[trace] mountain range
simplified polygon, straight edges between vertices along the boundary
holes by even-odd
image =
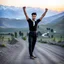
[[[28,33],[28,23],[25,18],[22,8],[15,7],[11,6],[6,6],[0,5],[0,32],[10,32],[21,31],[19,30],[26,32],[27,31]],[[47,17],[42,18],[44,19],[39,23],[39,29],[37,29],[43,33],[47,32],[46,31],[46,28],[50,28],[55,30],[56,32],[57,30],[57,34],[62,35],[64,35],[64,12],[60,12],[60,13],[53,11],[49,10],[46,16]],[[27,10],[27,12],[31,19],[31,13],[35,11],[39,14],[38,15],[37,18],[41,17],[39,16],[45,11],[39,8],[34,8],[28,7]]]
[[[4,18],[17,19],[25,19],[25,18],[22,7],[7,6],[1,5],[0,6],[0,18]],[[31,19],[31,14],[32,12],[36,12],[37,14],[37,18],[39,18],[42,14],[44,11],[43,9],[37,8],[27,7],[26,10],[28,14],[28,15]],[[47,17],[58,14],[58,12],[56,11],[48,10],[48,12],[46,16],[44,17]]]
[[[24,19],[14,19],[4,18],[0,18],[0,27],[11,28],[24,28],[28,27],[28,22]],[[64,12],[60,13],[59,14],[48,17],[44,18],[43,19],[39,24],[40,25],[49,25],[47,24],[51,25],[55,23],[57,23],[63,20],[64,20]]]

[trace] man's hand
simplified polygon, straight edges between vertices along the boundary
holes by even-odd
[[[45,9],[46,13],[48,10],[46,7]]]
[[[23,7],[23,10],[27,9],[25,8],[27,7]]]
[[[25,7],[23,7],[23,10],[27,20],[30,18],[28,16],[25,9],[27,8]]]

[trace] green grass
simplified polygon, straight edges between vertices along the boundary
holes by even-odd
[[[51,39],[54,40],[55,39],[56,42],[60,42],[64,41],[64,38],[54,37],[56,38]]]
[[[39,36],[38,41],[42,39],[43,42],[52,42],[52,38],[46,38],[40,37]]]
[[[40,42],[55,42],[62,43],[60,42],[64,41],[64,38],[60,39],[62,38],[57,37],[51,38],[47,38],[39,37],[38,40]]]
[[[0,40],[1,41],[6,42],[10,39],[11,41],[11,36],[8,36],[6,35],[2,37],[4,37],[3,41],[1,37]]]
[[[0,47],[6,47],[6,45],[4,44],[0,44]]]

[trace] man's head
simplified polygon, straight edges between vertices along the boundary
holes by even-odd
[[[35,20],[37,15],[34,11],[32,14],[32,20]]]

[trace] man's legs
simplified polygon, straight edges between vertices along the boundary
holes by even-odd
[[[30,58],[32,59],[37,58],[33,56],[33,52],[36,42],[36,38],[37,40],[36,34],[30,33],[29,34],[29,50]]]
[[[29,53],[31,57],[32,55],[32,43],[33,39],[31,35],[29,33],[29,39],[28,37],[29,43]]]
[[[35,46],[37,37],[35,36],[33,37],[32,46],[32,53],[33,53]]]

